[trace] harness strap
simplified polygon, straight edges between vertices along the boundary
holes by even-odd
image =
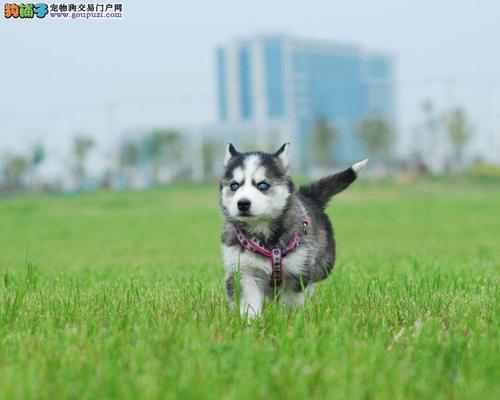
[[[272,256],[272,271],[270,284],[273,288],[281,285],[283,280],[282,267],[282,263],[283,253],[281,248],[277,247],[277,248],[273,249]]]
[[[282,247],[278,246],[268,250],[260,240],[255,237],[249,237],[241,230],[237,228],[236,231],[236,237],[240,245],[245,249],[269,258],[271,262],[271,272],[270,287],[276,287],[281,285],[283,281],[282,258],[291,252],[292,252],[300,245],[300,236],[299,232],[296,232],[291,240],[286,247]],[[307,235],[307,227],[308,223],[307,219],[302,221],[303,227],[303,233]]]

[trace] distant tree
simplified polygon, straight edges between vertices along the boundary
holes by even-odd
[[[31,165],[36,168],[40,165],[42,164],[45,159],[46,155],[45,150],[42,144],[39,143],[34,146],[32,150]]]
[[[453,161],[456,167],[459,168],[463,162],[463,153],[466,145],[473,135],[472,130],[467,120],[465,113],[462,109],[458,108],[450,112],[447,119],[446,129],[447,135],[452,147],[452,153]]]
[[[139,159],[139,145],[135,142],[127,142],[121,146],[120,151],[120,165],[124,167],[134,167],[138,165]]]
[[[325,117],[319,117],[315,122],[312,132],[313,158],[318,165],[328,165],[333,161],[332,156],[332,149],[334,145],[338,140],[338,133],[335,127],[331,125]]]
[[[208,138],[204,138],[202,145],[203,165],[203,169],[205,176],[209,176],[209,177],[213,176],[214,171],[214,167],[215,161],[217,157],[217,153],[220,146],[215,140]]]
[[[139,154],[140,152],[138,143],[133,141],[128,141],[123,144],[120,148],[119,159],[120,168],[122,172],[125,176],[126,185],[130,185],[130,176],[131,170],[137,167],[139,163]]]
[[[155,183],[158,181],[158,174],[159,170],[162,165],[168,165],[173,166],[181,160],[183,148],[182,147],[182,138],[179,132],[174,130],[156,130],[149,135],[148,142],[148,156],[152,163],[153,179]]]
[[[75,181],[79,190],[83,189],[85,183],[86,175],[86,169],[85,165],[86,159],[88,155],[95,145],[93,139],[85,135],[79,135],[74,138],[73,143],[74,167],[73,174],[74,172]]]
[[[411,143],[410,147],[412,152],[412,157],[419,170],[424,170],[434,173],[440,172],[444,166],[443,150],[445,142],[445,129],[446,115],[438,110],[431,99],[426,99],[419,104],[419,118],[412,131]]]
[[[440,119],[436,112],[434,104],[431,99],[426,99],[421,103],[420,107],[422,112],[423,118],[424,129],[426,130],[429,137],[429,141],[431,142],[431,146],[435,145],[437,138],[438,130],[440,126]]]
[[[34,183],[35,177],[37,171],[40,166],[44,161],[46,156],[45,150],[42,144],[38,143],[32,148],[31,154],[30,165],[30,171],[31,179],[30,177],[31,185],[35,184]]]
[[[7,186],[14,189],[20,189],[23,185],[23,180],[27,173],[29,169],[30,163],[28,159],[24,156],[16,154],[6,156],[4,164],[3,166],[4,174]]]
[[[387,158],[388,153],[394,142],[395,138],[395,132],[386,120],[379,116],[364,116],[358,123],[356,127],[356,132],[363,144],[366,150],[370,153],[369,155],[383,161]]]
[[[113,173],[110,169],[106,169],[103,174],[102,177],[102,179],[100,183],[100,188],[103,189],[110,189],[112,186],[113,177]]]
[[[432,170],[436,172],[442,168],[442,158],[439,153],[441,138],[442,140],[442,126],[443,121],[442,114],[437,112],[434,104],[431,99],[427,99],[422,102],[421,107],[423,122],[423,133],[418,140],[423,144],[425,151],[425,157],[428,161]]]

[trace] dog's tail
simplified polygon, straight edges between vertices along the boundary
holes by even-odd
[[[329,200],[336,194],[342,191],[348,187],[366,167],[368,160],[368,158],[353,165],[347,169],[336,174],[328,176],[312,183],[299,187],[298,192],[302,195],[319,204],[320,206],[325,207]]]

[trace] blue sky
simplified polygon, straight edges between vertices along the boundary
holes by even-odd
[[[220,1],[149,1],[124,2],[125,19],[118,21],[105,20],[99,21],[0,20],[0,37],[2,45],[0,68],[2,83],[0,87],[0,156],[8,150],[24,148],[40,139],[55,153],[54,162],[62,164],[72,135],[77,132],[85,132],[95,136],[101,143],[95,157],[103,157],[121,133],[159,125],[195,125],[215,120],[214,47],[237,37],[260,33],[283,33],[359,44],[369,49],[389,51],[397,58],[399,128],[404,139],[418,120],[418,103],[430,96],[441,110],[459,104],[466,107],[477,134],[472,148],[473,152],[494,156],[500,152],[500,2],[496,1],[372,1],[255,1],[250,2]],[[405,147],[407,142],[403,139],[400,146]]]

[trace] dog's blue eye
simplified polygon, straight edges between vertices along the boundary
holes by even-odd
[[[264,182],[260,182],[257,186],[259,190],[263,191],[267,190],[270,186],[268,183]]]
[[[231,182],[230,189],[233,191],[235,191],[239,188],[239,184],[235,182],[233,182],[232,184]]]

